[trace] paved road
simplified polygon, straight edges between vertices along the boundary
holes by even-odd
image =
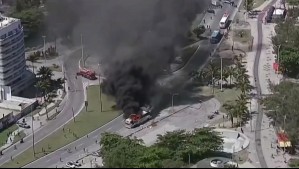
[[[66,77],[68,82],[68,87],[69,85],[72,91],[68,93],[68,99],[63,110],[62,111],[55,120],[50,121],[43,127],[35,131],[35,143],[40,141],[55,131],[62,126],[68,121],[72,118],[72,107],[77,115],[83,106],[84,98],[84,94],[82,82],[82,78],[75,79],[75,74],[73,73],[78,71],[78,62],[80,58],[80,51],[76,51],[70,56],[66,58],[68,64],[65,64]],[[18,143],[14,144],[17,146],[17,150],[14,150],[14,145],[3,151],[4,155],[0,157],[0,164],[4,163],[11,159],[11,156],[14,157],[20,154],[31,147],[33,142],[32,135],[28,135],[24,140],[23,144]]]
[[[262,23],[265,13],[265,11],[277,1],[273,0],[263,11],[258,17],[258,25],[257,23],[258,29],[258,42],[256,56],[254,64],[254,77],[256,77],[256,81],[257,93],[259,99],[261,96],[261,87],[259,77],[258,71],[259,73],[259,62],[261,54],[263,44],[262,43],[263,38],[262,27]],[[267,168],[267,164],[264,157],[261,145],[261,127],[263,115],[263,112],[261,106],[258,101],[258,112],[259,112],[257,117],[255,135],[256,149],[260,164],[262,168]]]
[[[98,150],[100,145],[96,144],[96,140],[100,140],[101,136],[100,137],[101,133],[106,132],[115,132],[119,131],[124,128],[122,124],[122,117],[119,117],[102,127],[89,134],[88,133],[88,138],[84,137],[48,155],[25,166],[27,168],[56,167],[54,166],[65,163],[69,160],[74,160],[78,159],[78,155],[83,154],[82,149],[86,148],[90,150]],[[186,66],[175,74],[178,75],[182,72],[189,72],[200,67],[208,58],[210,53],[218,46],[216,45],[212,45],[206,40],[201,44],[202,46],[190,60]],[[210,19],[210,15],[212,18],[211,30],[215,30],[219,28],[219,22],[224,13],[227,12],[231,14],[238,9],[226,4],[222,9],[217,9],[216,17],[214,14],[207,14],[206,19]],[[72,149],[72,154],[68,153],[67,149]],[[60,163],[60,157],[64,161]],[[235,1],[238,2],[240,1]],[[76,151],[75,149],[76,146]]]

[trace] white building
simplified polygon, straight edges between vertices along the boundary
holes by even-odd
[[[12,94],[16,94],[28,86],[28,77],[33,76],[28,72],[26,70],[25,52],[24,41],[23,28],[19,19],[12,18],[6,17],[0,15],[0,86],[10,86]]]
[[[6,86],[0,86],[0,93],[1,91],[0,98],[0,130],[6,127],[15,122],[21,118],[34,110],[38,104],[37,100],[35,99],[30,99],[13,96],[12,96],[10,87]]]

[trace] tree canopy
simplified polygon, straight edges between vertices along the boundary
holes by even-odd
[[[210,128],[203,128],[199,129],[196,129],[190,133],[183,130],[168,132],[164,135],[158,135],[156,143],[148,147],[143,144],[143,141],[135,138],[123,137],[119,135],[110,133],[103,133],[102,138],[100,143],[102,147],[101,150],[103,158],[103,163],[105,167],[117,168],[118,167],[126,168],[130,167],[135,168],[163,168],[182,167],[188,165],[189,159],[193,163],[198,161],[210,155],[214,152],[222,150],[223,141],[219,134]]]
[[[41,4],[40,5],[40,0],[17,0],[16,3],[15,9],[11,14],[10,16],[16,18],[20,19],[24,27],[24,31],[26,35],[26,36],[30,36],[38,32],[42,25],[44,19],[44,15],[40,8],[39,8]]]
[[[287,18],[285,22],[278,23],[278,24],[275,29],[276,33],[276,35],[272,37],[273,48],[279,58],[276,58],[280,65],[280,70],[283,74],[288,76],[289,77],[293,77],[298,78],[299,76],[299,55],[298,57],[299,49],[299,29],[295,24],[295,19],[291,18]]]
[[[298,141],[299,137],[298,135],[299,129],[299,118],[298,114],[299,106],[298,102],[299,98],[299,84],[294,83],[286,81],[284,81],[278,85],[274,86],[271,87],[273,94],[269,96],[263,100],[263,103],[265,107],[265,110],[267,110],[267,115],[274,121],[276,126],[285,127],[285,131],[289,136],[292,143],[292,145],[296,145]],[[285,120],[285,125],[284,122],[284,118]]]

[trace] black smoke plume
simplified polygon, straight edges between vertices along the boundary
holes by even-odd
[[[106,80],[104,84],[105,91],[116,97],[118,106],[123,109],[126,116],[137,111],[139,107],[150,103],[154,95],[159,93],[155,87],[156,81],[160,74],[168,68],[169,64],[173,57],[180,54],[181,48],[186,42],[186,36],[194,19],[200,13],[206,8],[209,0],[48,0],[48,27],[58,35],[63,36],[71,36],[71,39],[76,43],[80,42],[80,34],[84,35],[84,44],[86,49],[95,53],[104,69]]]

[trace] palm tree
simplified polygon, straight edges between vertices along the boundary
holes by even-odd
[[[212,87],[213,93],[214,95],[214,90],[215,82],[218,78],[219,80],[219,67],[211,61],[208,67],[207,74],[207,78],[210,78],[212,83]]]
[[[206,72],[203,70],[198,70],[200,71],[195,71],[191,73],[191,76],[192,80],[198,82],[203,83],[205,81],[206,77]]]
[[[51,85],[50,86],[50,81],[48,80],[41,80],[37,81],[37,82],[35,86],[42,91],[43,96],[44,100],[45,110],[46,108],[47,120],[48,118],[47,102],[49,101],[49,98],[47,98],[49,89],[50,89]]]
[[[237,117],[238,112],[238,108],[236,104],[232,102],[228,102],[223,105],[223,107],[227,110],[227,114],[229,117],[231,122],[232,128],[234,125],[234,117]]]
[[[32,54],[30,54],[28,58],[26,60],[31,62],[32,64],[33,73],[35,74],[34,71],[34,62],[35,64],[38,59],[38,57],[36,55]]]
[[[249,112],[248,109],[247,104],[249,103],[248,101],[248,97],[244,94],[242,93],[239,97],[238,95],[238,100],[237,98],[236,103],[238,111],[237,110],[238,114],[237,112],[238,125],[239,123],[240,122],[244,122],[242,121],[247,119],[246,118]]]
[[[225,68],[225,73],[226,75],[229,79],[229,85],[231,85],[232,81],[232,77],[234,77],[235,73],[235,68],[231,66],[229,66]]]
[[[40,79],[45,80],[50,80],[52,78],[53,74],[52,70],[48,67],[43,66],[41,67],[40,68],[37,73],[37,75],[38,75]]]

